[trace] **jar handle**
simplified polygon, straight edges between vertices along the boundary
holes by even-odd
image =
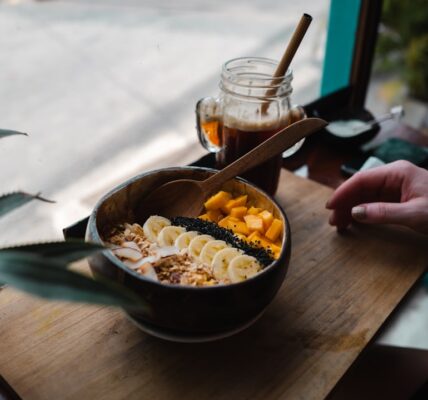
[[[217,153],[221,148],[222,112],[222,105],[220,99],[212,97],[206,97],[199,100],[196,105],[196,127],[199,140],[202,146],[211,153]]]
[[[289,113],[289,124],[291,124],[300,120],[308,118],[307,117],[306,113],[303,107],[299,105],[294,105],[290,108]]]
[[[295,105],[290,108],[288,115],[288,124],[292,124],[296,122],[307,118],[307,115],[303,107],[299,105]],[[282,158],[286,158],[290,157],[299,151],[300,149],[303,145],[306,139],[304,138],[282,153]]]

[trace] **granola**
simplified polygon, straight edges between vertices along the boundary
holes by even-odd
[[[171,220],[158,216],[150,216],[142,228],[138,223],[131,224],[125,223],[115,228],[105,240],[111,245],[113,253],[129,268],[149,279],[165,284],[195,286],[208,286],[241,282],[257,274],[261,269],[261,265],[255,257],[246,254],[241,250],[222,240],[217,239],[209,234],[202,234],[197,231],[190,231],[181,226],[171,224]]]
[[[113,252],[129,267],[146,276],[151,275],[154,279],[152,268],[156,275],[156,280],[165,284],[177,284],[195,286],[211,286],[217,284],[222,283],[214,277],[211,267],[199,261],[194,260],[188,253],[185,248],[173,254],[161,257],[157,257],[159,249],[157,245],[147,239],[142,228],[139,224],[124,224],[116,227],[107,240],[113,247]],[[116,251],[118,249],[123,249],[123,246],[128,247],[130,242],[135,243],[141,255],[136,261],[142,260],[146,261],[139,265],[130,259],[129,256],[123,257],[121,253]],[[153,260],[144,260],[153,256]]]

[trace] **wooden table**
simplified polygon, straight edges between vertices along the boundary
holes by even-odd
[[[287,213],[291,224],[293,247],[289,273],[278,295],[259,321],[242,333],[217,342],[193,345],[172,343],[153,338],[139,331],[118,310],[35,300],[9,288],[0,291],[0,372],[24,399],[187,399],[324,399],[365,348],[373,339],[381,326],[422,275],[428,265],[427,238],[407,231],[369,226],[356,226],[347,234],[339,235],[327,223],[328,211],[323,207],[332,190],[315,182],[297,177],[283,170],[278,198]]]
[[[409,397],[415,393],[415,398],[428,398],[428,363],[428,350],[379,346],[375,340],[371,346],[367,347],[359,360],[335,388],[332,399],[354,399],[367,398],[368,394],[374,399],[383,397],[400,399]],[[284,160],[283,166],[293,171],[302,166],[306,165],[308,178],[333,188],[337,188],[347,178],[341,172],[340,168],[342,164],[361,156],[361,152],[358,147],[350,148],[336,147],[317,138],[313,138],[313,140],[309,140],[301,151],[294,156]],[[428,135],[403,123],[389,121],[382,126],[380,131],[372,141],[368,143],[372,148],[391,138],[399,138],[420,146],[428,147]],[[406,311],[406,307],[404,304],[395,311],[395,317]],[[425,283],[421,282],[414,286],[415,291]],[[416,395],[417,389],[424,393]],[[384,354],[388,354],[388,360],[385,359]]]

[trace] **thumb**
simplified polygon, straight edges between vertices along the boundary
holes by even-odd
[[[395,224],[404,225],[408,226],[411,219],[412,212],[407,203],[389,203],[380,202],[374,203],[364,204],[353,207],[351,212],[352,216],[356,221],[364,223]]]

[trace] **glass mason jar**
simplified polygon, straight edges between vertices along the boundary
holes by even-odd
[[[217,98],[207,97],[199,100],[196,106],[197,131],[200,142],[209,152],[216,153],[216,165],[220,170],[285,127],[305,117],[304,108],[297,106],[292,107],[290,96],[292,92],[292,73],[289,69],[284,76],[272,79],[278,63],[272,59],[253,57],[231,59],[222,66],[220,86],[220,93]],[[274,195],[277,189],[282,161],[282,155],[274,157],[261,165],[248,171],[243,176],[270,194]],[[303,144],[303,140],[286,152],[285,156],[289,156],[295,153]]]

